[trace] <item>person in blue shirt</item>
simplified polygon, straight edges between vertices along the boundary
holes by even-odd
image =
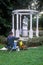
[[[13,37],[13,32],[9,32],[9,34],[7,38],[7,44],[8,42],[7,47],[9,50],[11,48],[16,49],[16,45],[18,45],[13,41],[18,39],[20,38],[18,38],[14,36]]]

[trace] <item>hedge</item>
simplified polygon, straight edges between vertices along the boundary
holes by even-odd
[[[23,41],[23,43],[27,45],[28,47],[32,46],[36,46],[43,45],[43,36],[39,36],[41,37],[33,37],[31,40],[30,37],[27,41]],[[6,44],[7,42],[7,38],[4,36],[0,36],[0,44],[3,43],[1,44]]]
[[[39,36],[43,36],[43,31],[39,31]]]
[[[34,46],[36,46],[43,45],[43,36],[40,37],[36,38],[38,37],[33,37],[31,40],[30,38],[26,41],[23,42],[29,47]]]
[[[0,36],[0,44],[6,44],[7,42],[7,38],[4,36]]]

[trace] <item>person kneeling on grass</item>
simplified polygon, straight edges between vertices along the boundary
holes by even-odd
[[[13,32],[9,32],[9,34],[7,38],[7,46],[5,46],[9,49],[13,49],[16,50],[16,46],[18,44],[13,41],[18,39],[20,38],[18,38],[14,36],[13,37]]]

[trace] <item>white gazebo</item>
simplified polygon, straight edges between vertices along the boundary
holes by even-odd
[[[24,21],[21,20],[23,15],[25,16],[29,15],[30,17],[30,27],[29,34],[29,38],[33,38],[33,33],[32,24],[33,20],[32,22],[32,17],[35,13],[36,17],[36,36],[39,37],[39,33],[38,26],[38,17],[39,19],[38,15],[38,11],[34,10],[22,9],[18,9],[20,10],[16,10],[12,11],[12,31],[14,36],[14,33],[16,37],[19,37],[20,35],[21,29],[22,31],[21,26],[23,25],[20,23]],[[14,26],[15,28],[15,22],[14,24],[15,21],[15,17],[16,19],[16,30],[15,30]],[[16,32],[16,35],[15,33]],[[26,34],[26,33],[25,32],[25,34]],[[27,34],[28,34],[28,33],[27,32]]]

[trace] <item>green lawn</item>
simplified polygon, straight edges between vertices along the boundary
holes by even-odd
[[[9,53],[8,51],[0,51],[0,65],[43,65],[43,46],[40,46],[36,48],[29,48],[28,50],[24,50],[18,51],[20,52],[14,51]]]

